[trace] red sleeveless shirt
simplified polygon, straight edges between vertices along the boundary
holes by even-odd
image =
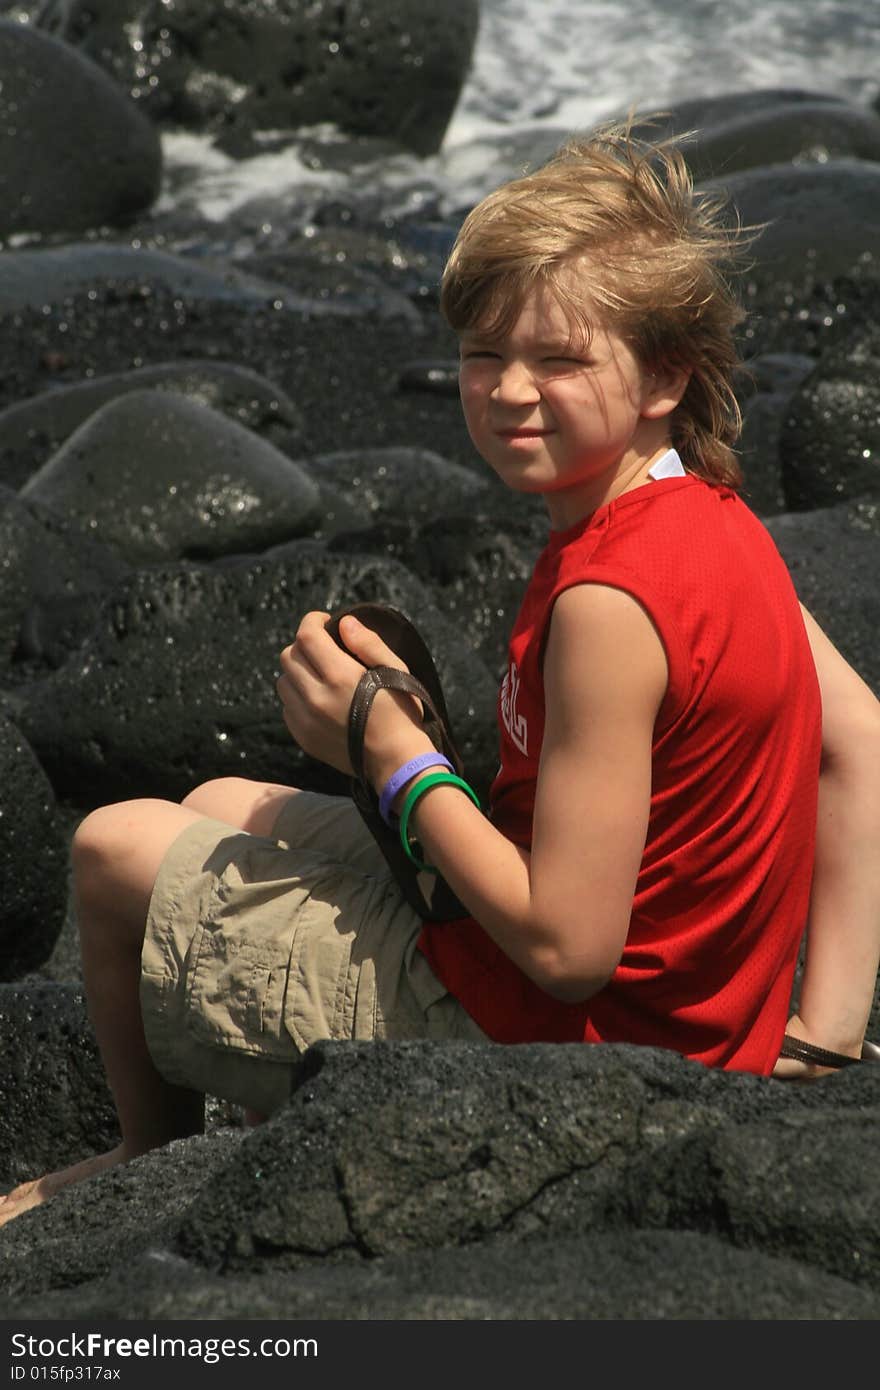
[[[514,965],[472,918],[424,926],[418,943],[436,974],[490,1038],[499,1042],[616,1041],[665,1047],[713,1066],[768,1074],[775,1062],[788,1014],[799,943],[806,923],[814,853],[821,732],[820,698],[812,656],[791,578],[767,530],[734,493],[688,476],[661,479],[622,495],[567,531],[553,533],[536,566],[511,635],[508,668],[498,703],[501,764],[491,790],[490,819],[506,837],[529,848],[544,717],[542,653],[554,600],[568,586],[594,582],[626,590],[647,610],[664,644],[669,684],[654,730],[650,819],[623,956],[609,984],[587,1001],[574,1005],[553,1000]]]

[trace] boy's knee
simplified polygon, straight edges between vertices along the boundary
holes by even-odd
[[[222,806],[231,799],[239,795],[242,789],[249,785],[248,779],[231,776],[212,779],[200,784],[191,790],[182,800],[181,805],[201,813],[211,815],[215,814],[217,807]]]
[[[102,868],[116,865],[131,850],[136,832],[138,808],[155,804],[151,802],[134,801],[117,803],[97,808],[86,815],[75,830],[71,843],[71,862],[74,875],[77,880],[89,879],[93,881],[100,877]]]
[[[114,835],[115,806],[99,807],[87,814],[77,827],[73,836],[71,850],[74,867],[86,861],[91,861],[107,852],[110,842]]]

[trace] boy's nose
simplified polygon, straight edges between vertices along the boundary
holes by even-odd
[[[532,374],[524,363],[512,362],[501,365],[492,393],[495,399],[504,403],[532,403],[540,399],[540,391]]]

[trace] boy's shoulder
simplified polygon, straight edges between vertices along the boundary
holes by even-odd
[[[628,577],[659,589],[736,587],[786,569],[770,532],[735,489],[708,482],[694,474],[650,483],[621,495],[601,509],[584,526],[558,538],[545,553],[541,568],[556,590],[578,580],[613,583]]]

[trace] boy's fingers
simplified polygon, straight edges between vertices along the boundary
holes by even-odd
[[[315,610],[305,614],[299,624],[293,642],[281,652],[282,666],[292,671],[299,667],[306,670],[320,679],[323,678],[328,654],[326,627],[330,614]]]
[[[297,633],[297,639],[301,636],[319,632],[324,629],[330,617],[329,613],[319,610],[311,610],[302,617]]]
[[[339,625],[340,636],[349,652],[366,666],[384,665],[403,671],[408,671],[407,666],[392,649],[387,646],[375,631],[362,623],[351,614],[342,618]]]
[[[306,613],[302,618],[295,634],[294,645],[309,653],[322,650],[322,638],[326,636],[325,627],[330,615],[316,610]]]

